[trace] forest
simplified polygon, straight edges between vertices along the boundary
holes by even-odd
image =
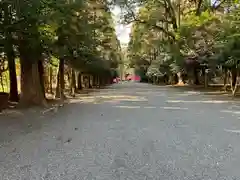
[[[240,26],[240,9],[238,1],[182,0],[89,0],[1,0],[0,5],[1,9],[0,32],[1,51],[0,62],[0,85],[1,91],[8,89],[9,93],[1,93],[1,99],[4,98],[8,101],[15,102],[22,106],[42,105],[47,106],[49,93],[56,98],[65,99],[67,93],[72,96],[84,87],[102,87],[112,82],[112,78],[117,77],[117,70],[122,62],[127,60],[130,67],[135,69],[136,73],[142,77],[142,81],[158,84],[162,83],[169,84],[182,84],[207,85],[211,83],[223,83],[223,90],[229,90],[234,96],[238,92],[239,78],[240,36],[239,32]],[[117,6],[121,7],[121,23],[132,24],[130,39],[127,49],[123,51],[115,29],[115,24],[112,14],[112,8]]]
[[[47,95],[52,93],[57,98],[63,99],[66,98],[66,90],[68,90],[68,94],[74,96],[75,92],[82,89],[84,83],[88,88],[95,87],[101,87],[110,83],[112,77],[116,76],[116,69],[122,58],[120,43],[116,35],[114,22],[111,10],[111,4],[104,0],[0,0],[1,11],[0,28],[0,40],[1,44],[0,49],[0,78],[2,92],[8,89],[9,93],[1,93],[1,101],[8,100],[12,102],[17,102],[22,107],[35,105],[48,106]]]
[[[123,17],[125,23],[132,23],[132,27],[128,49],[128,58],[130,62],[130,67],[134,68],[137,74],[141,75],[143,81],[154,83],[200,85],[207,86],[211,83],[218,83],[222,84],[222,89],[231,92],[234,97],[238,91],[239,77],[240,39],[240,14],[239,1],[233,1],[217,0],[213,1],[207,0],[150,0],[146,1],[142,0],[136,1],[131,0],[127,2],[119,1],[123,8]]]

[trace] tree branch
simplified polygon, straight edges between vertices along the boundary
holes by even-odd
[[[164,33],[168,36],[172,38],[174,41],[176,39],[174,34],[172,32],[168,31],[164,28],[155,24],[150,24],[146,21],[142,20],[135,20],[138,22],[142,24],[144,24],[148,25],[153,29],[159,30],[160,31]]]
[[[130,13],[133,19],[133,22],[137,22],[142,24],[146,24],[150,26],[151,27],[153,28],[151,29],[156,29],[164,33],[168,36],[172,38],[174,40],[176,39],[174,34],[173,33],[168,31],[162,27],[155,24],[150,24],[145,20],[141,20],[135,16],[135,15],[132,9],[126,4],[126,5],[128,8],[128,13],[130,10]],[[160,21],[168,23],[173,24],[174,27],[177,28],[174,26],[174,22],[172,21],[168,21],[164,19],[160,19],[162,20],[158,20]]]
[[[198,5],[197,3],[196,16],[199,16],[201,13],[201,8],[203,0],[199,0]],[[217,1],[218,0],[216,0],[216,1]]]
[[[167,10],[169,10],[170,17],[172,20],[173,29],[176,30],[177,30],[178,27],[177,24],[176,14],[170,0],[164,0],[166,1],[166,5],[169,6],[164,8]]]

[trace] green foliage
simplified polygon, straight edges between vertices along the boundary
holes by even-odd
[[[1,39],[4,39],[4,33],[10,29],[14,39],[13,44],[16,48],[16,53],[21,57],[25,57],[29,56],[28,60],[35,61],[44,58],[44,59],[63,58],[71,65],[80,70],[95,71],[99,72],[109,70],[113,67],[116,68],[121,60],[121,51],[120,44],[116,36],[112,16],[107,1],[103,0],[92,1],[90,0],[37,0],[21,1],[5,0],[0,2],[11,10],[10,20],[6,24],[4,16],[0,21],[0,30],[1,28],[0,35]]]
[[[240,9],[238,8],[226,15],[225,15],[223,20],[221,26],[220,25],[221,30],[217,35],[214,48],[214,53],[215,51],[214,57],[215,59],[218,63],[227,67],[239,67],[240,51],[240,36],[239,32],[240,26],[240,16],[239,18],[240,13]]]
[[[133,1],[127,1],[125,9],[135,3],[143,3],[137,14],[135,14],[131,37],[128,47],[128,53],[132,65],[137,68],[144,66],[148,75],[158,74],[159,75],[167,73],[170,74],[188,70],[190,68],[186,69],[186,60],[195,58],[191,61],[196,61],[200,64],[207,64],[209,68],[213,67],[213,69],[220,65],[224,65],[230,67],[239,67],[240,51],[240,37],[239,33],[240,27],[240,10],[239,6],[234,6],[234,2],[231,2],[233,8],[229,13],[225,14],[223,13],[223,9],[229,7],[229,3],[222,3],[212,6],[204,1],[195,2],[196,4],[191,1],[177,1],[179,2],[164,0],[152,0],[147,2]],[[127,9],[128,14],[134,12]]]

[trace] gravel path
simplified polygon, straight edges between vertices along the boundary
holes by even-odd
[[[56,113],[39,116],[34,115],[11,117],[0,116],[1,133],[0,142],[0,180],[122,180],[223,180],[235,180],[240,179],[240,103],[229,101],[216,100],[215,96],[207,96],[198,92],[188,91],[183,92],[179,90],[171,88],[129,82],[115,85],[101,91],[82,96],[62,108]]]

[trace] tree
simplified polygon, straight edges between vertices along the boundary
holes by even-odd
[[[17,102],[19,99],[18,94],[18,90],[16,74],[15,59],[15,53],[13,48],[13,44],[12,29],[8,27],[10,26],[8,25],[12,25],[13,21],[12,16],[11,5],[9,4],[10,3],[4,2],[1,4],[3,8],[3,14],[4,20],[2,26],[3,24],[4,33],[3,31],[4,39],[4,51],[6,54],[8,62],[9,75],[10,83],[10,91],[9,100],[12,101]]]

